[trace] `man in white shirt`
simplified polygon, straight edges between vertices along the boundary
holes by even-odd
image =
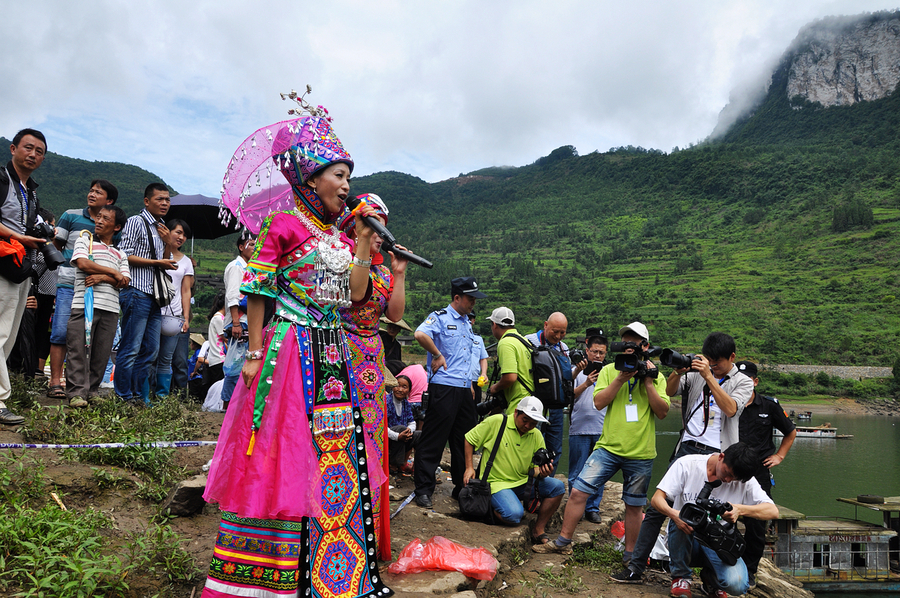
[[[658,485],[651,501],[652,506],[670,519],[668,537],[672,582],[670,596],[691,598],[691,565],[701,567],[702,593],[719,598],[727,598],[727,594],[742,595],[749,590],[747,567],[739,557],[734,565],[728,565],[715,550],[701,543],[697,537],[702,535],[680,517],[681,508],[688,503],[694,503],[708,481],[714,486],[709,497],[731,505],[731,509],[723,512],[722,518],[733,525],[740,516],[763,520],[778,518],[778,509],[753,477],[759,462],[756,451],[744,443],[737,442],[723,452],[709,455],[687,455],[674,462]]]
[[[252,257],[257,237],[245,228],[237,242],[239,254],[234,260],[227,265],[224,274],[224,278],[226,297],[225,335],[228,340],[228,346],[235,341],[239,341],[245,333],[247,319],[246,312],[246,302],[241,306],[244,297],[240,290],[241,283],[249,261]],[[240,374],[239,370],[236,374],[226,375],[222,391],[222,401],[226,411]]]

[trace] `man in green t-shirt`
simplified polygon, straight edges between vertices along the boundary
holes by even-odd
[[[543,406],[540,400],[532,396],[526,396],[519,401],[513,415],[507,417],[505,428],[501,429],[504,416],[499,414],[488,417],[466,434],[464,485],[477,476],[472,462],[474,451],[481,449],[484,466],[479,469],[484,470],[498,435],[502,433],[500,444],[491,466],[487,480],[491,486],[491,504],[495,518],[505,525],[518,525],[526,512],[523,501],[532,507],[528,511],[537,513],[533,539],[534,543],[546,542],[545,526],[560,505],[565,489],[564,483],[552,476],[552,463],[548,460],[539,467],[533,463],[535,453],[540,449],[545,449],[545,443],[540,431],[536,429],[537,423],[548,421],[542,416]],[[535,478],[532,490],[528,488],[529,477]]]
[[[643,506],[647,503],[647,492],[652,472],[653,461],[656,456],[655,431],[655,420],[665,418],[671,404],[665,392],[666,382],[660,375],[638,378],[636,369],[629,372],[615,370],[615,364],[609,364],[602,369],[595,384],[594,404],[597,409],[608,408],[601,437],[574,483],[564,514],[562,530],[555,541],[532,547],[535,552],[571,554],[572,550],[570,544],[577,524],[583,516],[587,499],[601,488],[620,469],[623,473],[623,500],[625,504],[625,548],[626,558],[632,552],[640,529]],[[637,346],[642,354],[649,348],[649,334],[645,325],[639,322],[634,322],[618,330],[622,341]],[[655,369],[654,365],[647,360],[647,369]],[[635,349],[629,348],[625,353],[636,353]]]
[[[520,400],[533,392],[534,388],[533,376],[531,371],[532,361],[530,348],[516,337],[522,337],[514,328],[515,317],[511,309],[504,307],[497,307],[487,319],[492,322],[492,335],[499,341],[497,347],[497,357],[501,375],[500,380],[492,385],[489,390],[492,395],[504,397],[507,403],[506,413],[512,417]]]

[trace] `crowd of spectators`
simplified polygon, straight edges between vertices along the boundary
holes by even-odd
[[[200,334],[190,334],[194,285],[194,260],[180,250],[192,233],[187,221],[166,218],[171,202],[167,186],[157,181],[146,186],[143,210],[130,217],[116,204],[120,193],[114,184],[101,178],[90,181],[84,206],[67,210],[58,218],[40,206],[32,173],[42,165],[47,140],[38,130],[24,129],[13,138],[10,161],[0,173],[1,214],[0,235],[6,262],[22,264],[23,280],[4,274],[0,279],[4,319],[0,317],[0,424],[22,424],[23,417],[8,410],[4,401],[10,396],[9,369],[34,377],[44,377],[48,361],[47,397],[67,402],[71,408],[84,408],[101,395],[112,393],[121,400],[150,406],[153,397],[181,391],[206,400],[210,388],[224,377],[223,365],[230,339],[238,343],[246,335],[246,301],[238,291],[243,268],[256,239],[245,231],[238,241],[238,256],[224,271],[225,290],[210,314],[209,341]],[[154,278],[159,272],[168,277],[172,292],[163,306],[154,294]],[[59,251],[60,264],[48,264],[45,255],[51,246]],[[228,402],[220,384],[215,404],[220,411]],[[34,236],[44,222],[52,233],[49,237]],[[231,365],[239,373],[241,359],[238,354]],[[233,391],[235,374],[228,378]]]
[[[475,478],[474,454],[496,444],[496,458],[487,480],[491,485],[490,521],[510,525],[519,524],[527,511],[537,514],[532,537],[534,551],[568,553],[578,522],[600,523],[599,506],[607,480],[621,470],[625,508],[624,569],[611,577],[619,583],[639,583],[664,520],[668,518],[674,596],[691,596],[691,567],[701,567],[704,590],[708,595],[742,594],[753,581],[765,538],[765,524],[748,523],[747,561],[728,566],[692,536],[693,529],[679,518],[679,508],[696,496],[703,484],[717,482],[715,493],[736,507],[726,518],[770,519],[778,514],[771,502],[770,470],[785,458],[796,433],[775,400],[755,393],[759,372],[752,362],[735,362],[736,347],[731,335],[712,332],[693,361],[663,377],[648,356],[650,332],[641,321],[619,328],[623,353],[640,357],[639,367],[630,369],[605,361],[611,342],[598,327],[586,330],[583,354],[572,364],[572,403],[566,408],[546,408],[537,397],[532,355],[539,348],[574,358],[566,342],[568,319],[560,311],[550,314],[539,330],[520,336],[512,308],[498,306],[488,317],[496,344],[496,366],[489,385],[487,347],[474,330],[476,301],[487,297],[472,276],[452,279],[448,306],[430,313],[413,334],[427,354],[426,366],[404,363],[398,334],[413,330],[403,321],[381,317],[388,449],[383,456],[390,473],[414,475],[416,504],[431,509],[444,449],[449,444],[453,499]],[[42,375],[49,357],[48,396],[82,409],[108,390],[113,358],[112,394],[121,400],[149,407],[156,396],[180,390],[199,396],[207,409],[226,411],[242,371],[248,340],[247,300],[240,288],[257,240],[245,231],[237,241],[237,255],[223,271],[224,286],[209,311],[207,336],[190,332],[195,263],[180,250],[191,231],[187,221],[166,218],[171,199],[164,183],[151,183],[145,188],[142,211],[129,217],[117,205],[118,189],[103,178],[90,181],[85,206],[66,210],[59,219],[39,206],[33,174],[41,165],[48,145],[40,131],[25,128],[12,139],[10,160],[0,175],[0,424],[17,425],[24,419],[6,408],[11,391],[8,366],[29,376]],[[681,397],[682,431],[667,474],[648,500],[650,477],[656,454],[655,423],[668,415],[672,397]],[[559,535],[551,540],[544,529],[566,493],[565,484],[554,476],[565,442],[568,446],[568,498]],[[771,440],[774,426],[786,436],[777,452]],[[52,253],[41,249],[51,245],[62,254],[57,268]],[[50,239],[39,235],[42,222],[55,232]],[[159,273],[169,278],[161,295]]]

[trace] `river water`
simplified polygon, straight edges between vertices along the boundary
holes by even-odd
[[[900,496],[900,417],[837,414],[817,415],[813,406],[813,422],[802,422],[801,425],[820,425],[828,422],[842,434],[853,435],[850,439],[823,439],[797,438],[788,456],[782,464],[772,469],[775,480],[773,494],[774,502],[810,516],[855,518],[855,507],[837,501],[838,497],[853,498],[861,494],[875,494],[885,496]],[[673,409],[665,419],[657,422],[657,446],[658,456],[654,464],[650,494],[667,469],[669,456],[673,453],[681,426],[680,411]],[[860,509],[858,519],[881,524],[881,514]],[[564,444],[564,452],[558,473],[567,473],[567,448]],[[621,482],[621,473],[612,479]]]
[[[817,415],[813,406],[812,422],[801,422],[802,425],[820,425],[828,422],[842,434],[853,435],[850,439],[825,439],[797,438],[784,463],[772,469],[776,483],[772,492],[776,503],[809,516],[854,518],[881,525],[883,520],[880,513],[838,502],[837,498],[853,498],[861,494],[872,494],[884,496],[900,496],[900,417],[838,414]],[[681,428],[680,411],[673,409],[665,419],[657,422],[657,446],[658,456],[654,464],[649,496],[666,470]],[[564,442],[564,454],[560,464],[560,473],[565,473],[568,462],[567,450]],[[856,598],[859,594],[829,593],[830,598]],[[621,474],[617,474],[612,480],[622,482]]]

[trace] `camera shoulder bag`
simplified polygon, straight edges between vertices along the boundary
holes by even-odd
[[[508,416],[504,414],[497,437],[487,462],[482,476],[480,472],[483,461],[479,463],[475,478],[471,479],[464,488],[460,491],[458,500],[461,515],[468,517],[477,518],[486,517],[490,512],[491,487],[489,482],[487,481],[492,464],[501,442],[506,426]]]
[[[153,290],[152,294],[154,299],[161,308],[170,305],[175,296],[175,292],[171,278],[160,268],[154,265],[153,270]],[[155,244],[153,240],[153,234],[148,223],[141,217],[145,225],[147,231],[150,256],[154,260],[158,259],[155,250]]]
[[[33,261],[27,249],[20,243],[10,237],[2,237],[0,241],[0,276],[14,284],[19,284],[25,281],[33,272]],[[0,203],[6,200],[10,192],[10,179],[5,167],[0,167]],[[23,223],[27,229],[28,223],[32,220],[31,215],[26,214]]]

